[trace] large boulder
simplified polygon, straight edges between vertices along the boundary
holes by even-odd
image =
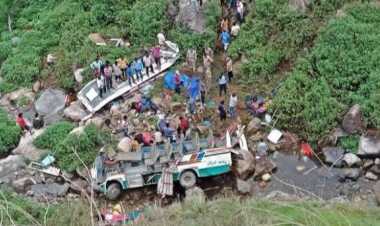
[[[255,159],[253,155],[248,151],[243,150],[239,150],[239,155],[238,155],[234,158],[233,171],[239,178],[244,179],[248,178],[251,175],[255,172]]]
[[[191,3],[193,2],[197,2],[198,1],[180,0],[179,0],[178,5],[178,13],[176,17],[176,22],[186,27],[192,31],[195,32],[199,33],[203,33],[204,32],[206,28],[205,17],[203,13],[199,8],[198,4],[195,5]]]
[[[380,181],[378,181],[373,187],[374,195],[375,193],[376,200],[379,206],[380,204]]]
[[[344,151],[342,148],[338,147],[326,147],[322,149],[322,154],[323,152],[325,162],[330,165],[332,165],[336,167],[342,167],[343,165]]]
[[[294,10],[296,10],[300,12],[306,12],[306,11],[310,4],[310,0],[289,0],[289,7]]]
[[[21,137],[18,147],[12,151],[13,154],[22,156],[26,159],[33,161],[39,161],[47,152],[46,150],[42,150],[37,148],[33,145],[33,141],[44,132],[44,128],[40,130],[35,130],[35,131],[32,136],[28,133]]]
[[[73,121],[78,122],[85,118],[87,116],[87,112],[82,108],[82,106],[79,101],[74,101],[76,102],[71,103],[71,105],[64,110],[64,116],[69,119]]]
[[[52,184],[35,184],[31,186],[31,191],[32,191],[34,196],[38,198],[53,197],[53,198],[57,197],[61,197],[65,195],[66,195],[70,186],[67,184],[63,184],[63,185],[55,183],[50,183]]]
[[[41,115],[44,115],[44,119],[46,124],[51,124],[60,120],[61,120],[62,116],[62,110],[64,109],[65,105],[65,94],[63,91],[56,89],[46,89],[41,95],[35,103],[35,108],[37,112]]]
[[[350,134],[353,134],[358,133],[362,131],[364,127],[360,105],[357,104],[353,106],[349,110],[344,117],[342,122],[342,126],[345,131]]]
[[[99,117],[92,117],[94,118],[89,118],[91,119],[87,120],[85,124],[86,126],[92,124],[96,126],[98,128],[102,128],[105,122],[105,120],[103,118]]]
[[[6,158],[1,160],[0,161],[0,178],[6,177],[15,172],[17,172],[24,168],[25,168],[26,165],[24,159],[21,155],[11,155]]]
[[[252,180],[249,180],[245,181],[238,178],[236,178],[236,187],[239,193],[244,194],[249,194],[251,193],[253,188],[253,184]]]
[[[377,136],[371,136],[367,135],[369,136],[361,136],[359,143],[359,147],[358,154],[366,155],[367,154],[380,154],[380,138]]]
[[[247,127],[247,133],[254,133],[258,131],[259,129],[260,131],[261,125],[261,121],[260,119],[255,117],[255,118],[252,119],[249,123]]]
[[[346,153],[343,158],[344,163],[348,166],[350,167],[355,166],[357,166],[361,164],[361,159],[356,155],[352,153]]]
[[[270,159],[266,156],[260,156],[260,157],[256,159],[256,163],[254,177],[257,178],[261,178],[264,174],[271,173],[277,168],[276,164]]]

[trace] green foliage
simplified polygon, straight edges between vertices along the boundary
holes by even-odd
[[[44,149],[55,150],[59,143],[63,140],[64,140],[67,135],[70,131],[74,129],[74,125],[72,123],[66,122],[58,122],[58,123],[51,125],[48,127],[46,129],[42,134],[35,139],[33,143],[37,148]]]
[[[338,145],[347,151],[349,151],[355,154],[358,152],[359,143],[360,137],[357,135],[351,135],[349,136],[340,138],[338,141]]]
[[[21,134],[21,130],[14,120],[10,119],[7,114],[4,110],[0,109],[0,156],[7,154],[11,149],[16,147],[20,138]]]

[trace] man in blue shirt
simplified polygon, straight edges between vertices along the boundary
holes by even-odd
[[[231,39],[230,35],[228,31],[223,31],[221,34],[221,39],[223,46],[224,50],[226,51],[230,43]]]

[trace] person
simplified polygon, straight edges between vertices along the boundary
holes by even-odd
[[[156,46],[152,48],[152,55],[156,64],[158,69],[161,70],[161,52],[160,47],[161,46],[157,45]]]
[[[135,81],[134,76],[134,71],[133,64],[128,64],[127,69],[127,75],[128,81],[130,86],[132,86],[132,82],[134,85]]]
[[[206,90],[206,85],[202,82],[201,81],[200,90],[200,94],[201,104],[203,108],[205,106]]]
[[[224,104],[224,101],[222,100],[219,105],[218,108],[218,109],[220,120],[224,121],[224,119],[225,121],[227,116]]]
[[[204,71],[209,70],[207,69],[211,68],[211,63],[212,65],[213,61],[212,57],[208,55],[206,51],[205,51],[203,55],[203,63]]]
[[[122,77],[123,72],[122,71],[119,67],[117,61],[115,61],[115,62],[112,67],[113,67],[113,71],[115,78],[116,82],[120,82]]]
[[[149,78],[149,71],[151,71],[151,73],[154,73],[154,71],[152,59],[151,55],[147,52],[144,56],[143,58],[143,62],[145,66],[146,74]]]
[[[226,94],[227,92],[227,79],[225,74],[227,73],[222,73],[219,77],[218,83],[219,85],[219,96],[222,96],[222,93]]]
[[[106,61],[106,63],[103,69],[103,74],[105,78],[105,86],[107,90],[110,90],[112,87],[112,66],[111,66],[109,61]]]
[[[142,135],[143,144],[146,146],[150,146],[154,143],[154,139],[152,133],[150,132],[143,132]]]
[[[123,134],[125,137],[129,137],[128,121],[127,115],[124,115],[122,121],[121,119],[120,127],[121,125],[121,129],[120,129]]]
[[[231,34],[233,37],[237,37],[239,32],[240,32],[240,28],[239,24],[236,23],[235,22],[231,28]]]
[[[76,98],[75,91],[72,89],[71,88],[68,92],[68,93],[65,97],[65,104],[66,108],[68,105],[69,107],[71,103],[75,101],[76,101],[77,97]]]
[[[244,5],[241,0],[237,0],[236,2],[237,14],[238,21],[241,23],[243,23],[244,19]]]
[[[47,62],[48,66],[50,66],[54,65],[56,59],[52,54],[48,54],[47,57]]]
[[[195,49],[188,49],[186,57],[187,64],[191,69],[192,67],[193,73],[196,69],[197,55],[197,54]]]
[[[106,153],[105,155],[104,146],[99,152],[99,154],[95,159],[96,178],[96,182],[99,183],[103,182],[104,181],[105,173],[104,162],[106,158]]]
[[[228,31],[223,31],[221,34],[221,41],[223,45],[224,51],[227,51],[228,47],[230,43],[230,35]]]
[[[231,118],[237,117],[236,116],[236,110],[238,102],[238,98],[236,94],[237,93],[232,93],[231,97],[230,95],[229,106],[229,113]]]
[[[175,84],[175,92],[178,94],[180,94],[181,90],[181,83],[180,72],[177,70],[175,74],[174,80]]]
[[[106,92],[105,83],[105,79],[103,75],[101,75],[97,77],[97,85],[100,98],[103,98],[103,94]]]
[[[192,113],[192,115],[196,113],[196,105],[195,101],[196,102],[194,98],[190,98],[189,101],[189,111],[191,115]]]
[[[99,55],[98,55],[95,60],[95,61],[90,64],[90,67],[93,71],[94,76],[96,77],[100,75],[100,71],[102,66],[103,66],[103,61],[101,60]]]
[[[221,32],[226,31],[230,30],[229,29],[229,21],[227,17],[224,17],[221,22],[220,26],[220,30]]]
[[[235,9],[236,7],[236,0],[228,0],[229,2],[229,8],[231,9]]]
[[[36,129],[41,129],[44,125],[44,121],[42,116],[41,116],[37,113],[35,113],[35,116],[33,120],[33,128]]]
[[[174,166],[170,166],[170,164],[166,162],[162,170],[162,173],[157,185],[157,193],[162,196],[161,197],[162,199],[166,197],[167,196],[172,196],[173,194],[173,178]]]
[[[168,121],[163,129],[163,133],[164,137],[170,140],[170,142],[174,142],[175,141],[175,137],[174,136],[175,131],[172,127],[171,129],[169,122],[168,124]]]
[[[182,133],[185,138],[186,134],[186,133],[189,128],[190,128],[190,124],[188,119],[184,117],[180,116],[179,119],[178,135]]]
[[[228,81],[231,82],[234,75],[233,74],[233,63],[231,58],[229,57],[227,57],[226,60],[226,69],[228,76]]]
[[[136,75],[136,78],[141,81],[143,81],[143,76],[142,71],[144,67],[143,63],[141,58],[136,58],[138,59],[135,59],[134,63],[134,67]]]
[[[30,126],[28,126],[26,121],[24,117],[23,118],[23,113],[19,113],[16,119],[16,122],[21,129],[23,131],[27,131],[31,134],[32,134],[32,130],[31,130]]]
[[[115,61],[117,61],[117,64],[120,69],[122,72],[122,76],[123,80],[126,80],[127,78],[127,69],[128,63],[126,59],[127,58],[119,58]]]

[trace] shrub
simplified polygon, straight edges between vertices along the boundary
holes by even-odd
[[[357,135],[350,135],[352,136],[343,137],[338,140],[338,145],[347,151],[349,151],[355,154],[358,152],[359,145],[359,141],[360,137]]]
[[[21,134],[21,130],[14,120],[11,120],[7,114],[4,110],[0,109],[0,156],[7,154],[11,149],[16,147],[19,141]]]
[[[72,123],[66,122],[58,122],[58,123],[51,125],[47,128],[46,129],[43,134],[42,134],[34,140],[33,144],[38,148],[43,149],[55,150],[59,143],[66,138],[70,131],[74,129],[74,125]]]

